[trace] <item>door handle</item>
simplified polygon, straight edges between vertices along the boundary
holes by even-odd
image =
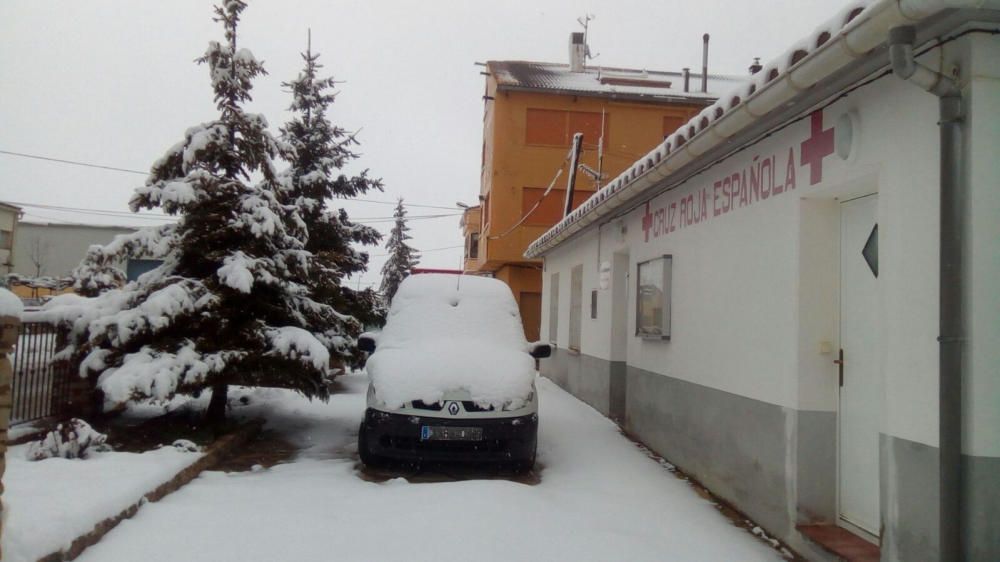
[[[839,351],[839,358],[832,362],[838,366],[839,386],[842,387],[844,383],[844,352],[842,348]]]

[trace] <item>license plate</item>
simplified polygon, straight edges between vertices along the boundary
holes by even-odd
[[[482,428],[478,427],[433,426],[421,426],[421,441],[435,440],[446,441],[478,441],[482,440]]]

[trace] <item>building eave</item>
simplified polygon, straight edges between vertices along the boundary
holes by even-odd
[[[634,102],[656,104],[672,103],[685,104],[708,105],[715,102],[718,98],[708,94],[701,94],[689,96],[683,95],[663,95],[610,92],[599,92],[579,90],[503,85],[497,85],[497,92],[517,92],[604,99],[613,101]]]

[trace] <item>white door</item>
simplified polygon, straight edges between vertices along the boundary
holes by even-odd
[[[846,201],[841,206],[841,330],[840,338],[843,356],[839,406],[839,489],[840,519],[879,536],[879,412],[881,403],[880,360],[881,340],[879,327],[877,194]]]

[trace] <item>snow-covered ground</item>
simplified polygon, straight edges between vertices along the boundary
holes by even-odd
[[[295,461],[262,470],[238,473],[206,472],[186,487],[156,503],[146,505],[78,559],[87,562],[205,560],[224,561],[327,560],[603,560],[736,560],[745,561],[781,559],[776,552],[720,515],[714,507],[622,436],[612,423],[544,378],[538,381],[540,400],[539,483],[532,485],[501,479],[470,479],[443,481],[367,478],[356,461],[356,434],[364,406],[365,375],[341,377],[347,391],[332,397],[329,403],[310,402],[284,390],[250,391],[251,405],[239,409],[239,415],[267,415],[270,427],[304,448]]]
[[[26,460],[27,444],[8,448],[6,471],[3,476],[5,521],[2,538],[3,560],[14,562],[33,562],[44,556],[69,547],[72,541],[105,519],[116,515],[142,498],[144,494],[172,478],[175,474],[201,457],[202,453],[182,453],[169,446],[140,454],[120,452],[93,452],[88,460],[53,458],[33,462]]]

